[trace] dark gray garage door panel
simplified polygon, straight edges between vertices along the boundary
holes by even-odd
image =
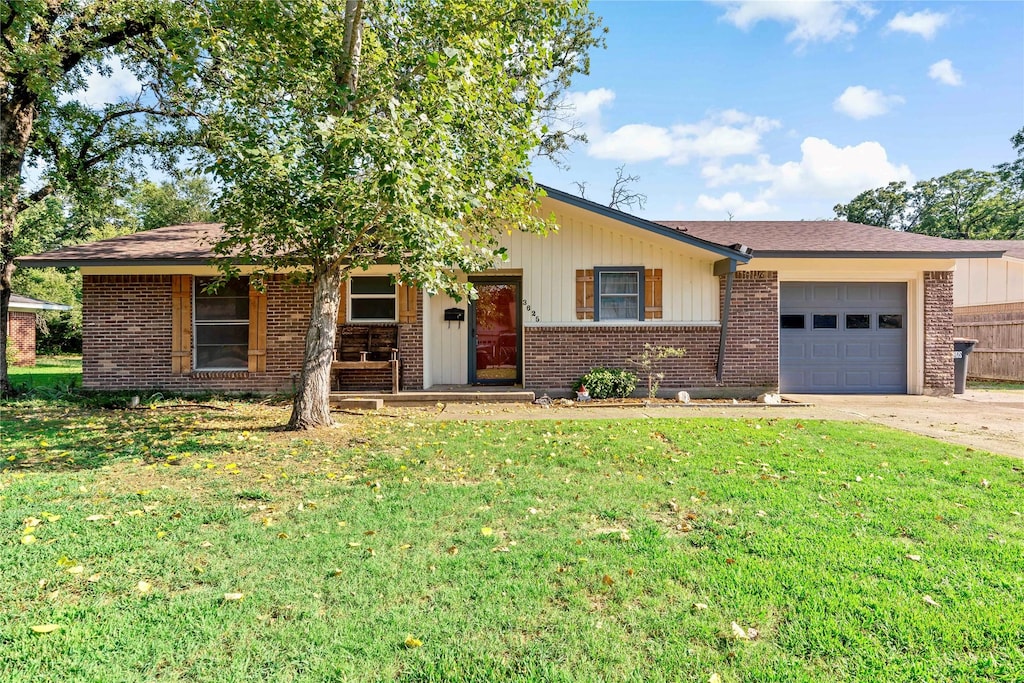
[[[782,391],[797,393],[907,393],[907,292],[905,283],[825,283],[787,282],[781,284],[780,309],[780,386]]]

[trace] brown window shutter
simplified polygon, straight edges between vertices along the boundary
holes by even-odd
[[[337,325],[343,325],[346,323],[347,309],[347,284],[344,280],[340,285],[339,302],[337,321]]]
[[[267,322],[267,298],[266,294],[250,287],[249,296],[249,329],[248,352],[248,372],[266,372]]]
[[[662,269],[647,269],[645,272],[645,314],[644,319],[648,320],[653,319],[663,319],[662,302]]]
[[[192,275],[171,275],[172,291],[172,342],[171,346],[172,374],[188,374],[191,370],[192,344]]]
[[[580,320],[594,320],[594,273],[592,269],[586,270],[576,270],[576,317]]]
[[[415,286],[399,285],[398,290],[398,319],[400,323],[408,324],[412,324],[416,323],[417,317],[417,312],[418,290]]]

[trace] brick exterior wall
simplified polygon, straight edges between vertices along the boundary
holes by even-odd
[[[666,359],[660,366],[665,376],[660,385],[666,389],[714,387],[716,383],[716,373],[720,328],[711,326],[657,325],[604,325],[596,324],[549,327],[525,327],[524,332],[524,386],[533,389],[566,390],[582,375],[594,367],[603,366],[633,369],[625,359],[642,353],[644,343],[684,348],[687,354],[681,358]],[[735,273],[723,379],[725,387],[778,387],[778,281],[776,272],[747,271]],[[724,302],[724,276],[721,301]]]
[[[401,361],[400,388],[404,390],[416,390],[423,389],[423,347],[424,313],[421,293],[416,296],[416,323],[400,323],[399,328],[399,340],[398,344]]]
[[[15,355],[15,365],[24,366],[31,366],[36,364],[36,316],[35,312],[9,311],[8,334],[7,343],[9,348],[13,348]]]
[[[946,271],[929,271],[924,273],[924,393],[934,395],[952,395],[954,381],[954,364],[952,356],[954,331],[953,320],[953,273]]]
[[[181,391],[274,392],[290,391],[301,368],[305,335],[311,304],[311,286],[288,282],[284,276],[273,276],[267,280],[267,341],[266,372],[254,373],[243,371],[172,374],[171,369],[171,275],[84,275],[83,280],[83,386],[90,389],[109,390],[147,389]]]

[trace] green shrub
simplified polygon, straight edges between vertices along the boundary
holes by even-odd
[[[595,399],[608,398],[622,398],[630,396],[636,388],[638,379],[636,375],[628,370],[604,368],[594,368],[574,384],[574,389],[578,391],[581,386],[586,386],[590,396]]]

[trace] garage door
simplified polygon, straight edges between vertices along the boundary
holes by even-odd
[[[828,283],[788,282],[781,284],[780,309],[780,387],[782,391],[796,393],[907,393],[907,288],[905,283]]]

